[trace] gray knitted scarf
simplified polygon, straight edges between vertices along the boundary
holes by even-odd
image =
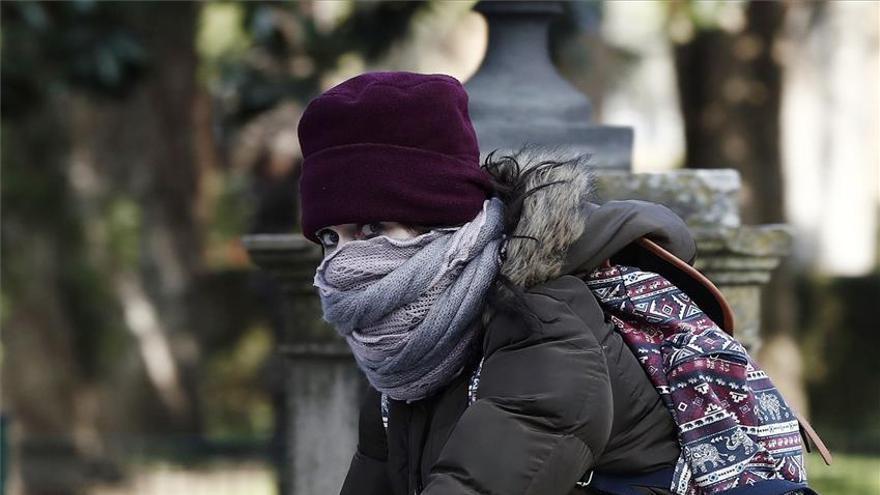
[[[414,401],[428,396],[459,374],[473,351],[484,297],[491,286],[500,267],[499,251],[502,241],[503,203],[496,196],[485,201],[481,212],[470,222],[460,227],[435,229],[411,239],[402,240],[383,236],[348,242],[324,259],[315,273],[314,285],[319,288],[324,320],[333,325],[350,345],[357,363],[375,389],[397,400]]]

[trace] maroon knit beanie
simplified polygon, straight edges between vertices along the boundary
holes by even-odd
[[[492,195],[490,175],[479,167],[479,151],[476,136],[468,114],[468,97],[461,83],[453,77],[440,74],[429,75],[406,72],[373,72],[359,75],[328,90],[309,103],[299,123],[298,134],[304,158],[300,186],[303,235],[317,244],[316,231],[329,225],[386,221],[426,225],[454,225],[471,221],[481,210],[484,200]]]

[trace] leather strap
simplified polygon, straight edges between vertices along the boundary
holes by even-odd
[[[798,412],[794,411],[799,423],[801,436],[803,437],[805,446],[807,451],[810,452],[810,442],[817,449],[819,454],[822,458],[826,465],[831,465],[833,460],[832,455],[830,451],[808,421],[802,416]]]
[[[645,237],[641,237],[636,242],[641,246],[653,254],[676,267],[698,283],[707,289],[720,306],[723,317],[723,322],[719,322],[722,329],[727,333],[732,336],[734,333],[735,322],[733,309],[724,297],[720,290],[704,275],[695,268],[671,253],[653,241]]]

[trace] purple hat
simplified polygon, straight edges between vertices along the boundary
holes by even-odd
[[[493,194],[490,175],[479,167],[479,151],[476,136],[468,114],[468,97],[461,83],[453,77],[440,74],[429,75],[406,72],[373,72],[359,75],[328,90],[309,103],[299,123],[298,133],[304,158],[300,186],[303,236],[317,243],[316,231],[329,225],[383,221],[428,225],[454,225],[471,221],[481,210],[484,200]]]

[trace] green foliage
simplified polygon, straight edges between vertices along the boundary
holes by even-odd
[[[30,305],[53,294],[43,294],[47,286],[55,290],[64,321],[58,326],[70,329],[78,369],[88,378],[98,377],[120,354],[116,351],[121,345],[118,309],[100,260],[89,259],[86,232],[88,219],[83,218],[70,189],[67,155],[69,148],[66,123],[58,111],[38,104],[43,97],[57,104],[58,98],[43,91],[66,84],[51,77],[64,77],[63,71],[42,71],[51,61],[34,61],[36,72],[16,80],[20,54],[15,51],[16,43],[30,38],[30,42],[40,42],[41,29],[51,29],[53,20],[30,12],[31,7],[19,5],[21,17],[9,19],[4,16],[3,64],[17,67],[3,73],[3,88],[31,88],[36,95],[26,112],[15,115],[16,100],[10,113],[6,102],[22,95],[4,95],[2,130],[2,181],[0,185],[0,201],[3,210],[2,237],[0,244],[4,318],[14,312],[19,302],[26,300]],[[15,8],[3,3],[4,13]],[[34,47],[25,44],[25,52]],[[41,74],[51,79],[40,80]]]
[[[4,212],[11,211],[22,220],[22,225],[26,225],[30,228],[55,226],[67,216],[69,198],[66,189],[66,178],[59,166],[56,154],[67,142],[62,135],[50,136],[52,132],[60,132],[59,128],[28,129],[22,122],[15,123],[8,121],[4,118],[0,134],[3,143],[0,164],[3,179],[0,183],[0,198]],[[48,133],[41,136],[32,136],[38,132]],[[16,232],[10,230],[9,234],[15,237]],[[35,144],[39,146],[32,147],[28,144]]]
[[[269,329],[263,326],[252,326],[245,331],[230,348],[212,353],[205,362],[203,377],[201,381],[201,394],[206,412],[206,434],[209,440],[231,440],[243,438],[265,438],[269,436],[274,426],[274,420],[271,402],[261,383],[263,368],[275,345]]]
[[[709,0],[672,0],[662,3],[667,12],[667,27],[671,42],[678,44],[687,44],[693,41],[695,37],[702,33],[739,32],[745,25],[745,12],[748,7],[749,1]]]
[[[720,20],[728,10],[731,2],[716,0],[699,0],[701,1],[687,0],[689,1],[680,2],[681,12],[698,30],[709,30],[718,29],[721,24]]]
[[[63,262],[59,266],[58,281],[62,303],[72,329],[72,334],[77,360],[86,378],[97,379],[104,376],[113,369],[129,342],[128,335],[121,319],[116,298],[112,291],[104,269],[90,260],[83,254],[72,249],[63,256]]]
[[[256,199],[249,196],[249,178],[241,173],[231,172],[218,177],[219,191],[214,206],[213,221],[210,226],[209,236],[216,241],[236,238],[246,231],[247,220],[251,217]]]
[[[798,293],[803,313],[799,318],[804,332],[803,339],[806,377],[810,399],[810,408],[814,423],[827,442],[835,448],[850,451],[880,453],[880,378],[880,369],[871,350],[880,347],[880,334],[876,330],[876,318],[871,310],[880,299],[880,276],[870,275],[862,277],[842,277],[826,280],[806,279],[799,282]]]
[[[243,33],[237,29],[229,31],[222,43],[232,48],[214,59],[214,67],[205,72],[217,76],[211,83],[221,98],[225,98],[224,106],[230,124],[240,124],[286,98],[303,100],[319,91],[322,76],[335,68],[344,57],[354,54],[368,61],[375,60],[408,32],[411,19],[421,10],[430,7],[429,2],[345,2],[343,14],[337,22],[330,24],[319,22],[309,11],[309,3],[295,1],[279,3],[243,2],[238,4],[244,13],[231,12],[224,15],[241,19]],[[204,11],[203,21],[225,22],[215,10]],[[241,51],[241,42],[244,38],[251,41],[250,50]],[[212,30],[206,24],[202,32],[207,38]],[[201,54],[211,53],[207,46],[202,45]]]
[[[134,3],[73,1],[69,2],[3,2],[1,7],[3,40],[2,49],[3,70],[2,77],[2,92],[4,96],[3,119],[15,118],[45,101],[47,92],[55,91],[60,86],[69,85],[99,96],[124,96],[145,71],[151,61],[135,34],[123,28],[122,16]]]
[[[832,466],[826,466],[818,455],[810,453],[807,457],[807,468],[809,484],[815,490],[823,495],[838,495],[875,494],[880,493],[880,457],[835,453]]]
[[[136,269],[140,253],[141,236],[142,228],[141,209],[139,205],[133,198],[124,196],[116,196],[108,200],[104,209],[104,216],[103,220],[106,230],[108,250],[113,263],[119,268],[124,268]]]
[[[71,211],[66,179],[59,167],[58,149],[66,144],[61,135],[53,141],[47,137],[58,131],[57,127],[33,129],[31,120],[16,123],[3,119],[1,135],[3,144],[0,164],[3,179],[0,183],[0,206],[3,212],[3,220],[0,224],[0,247],[2,286],[8,312],[13,311],[17,299],[31,284],[31,278],[35,275],[29,271],[38,261],[35,257],[42,255],[34,249],[37,238],[65,239],[69,248],[75,249],[82,240],[77,220]]]
[[[196,49],[200,59],[199,79],[209,86],[221,76],[220,71],[224,65],[235,64],[245,57],[252,41],[243,24],[244,8],[241,4],[232,2],[212,2],[203,5],[199,21],[199,26],[196,43]]]

